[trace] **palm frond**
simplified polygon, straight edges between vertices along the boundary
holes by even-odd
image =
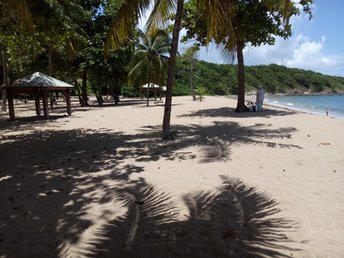
[[[289,24],[289,20],[291,12],[291,9],[293,5],[290,0],[283,0],[285,1],[283,13],[284,21],[285,25],[288,25]]]
[[[131,61],[132,67],[133,67],[129,73],[129,83],[132,84],[142,85],[150,82],[155,83],[161,85],[165,84],[167,67],[168,62],[169,58],[168,56],[170,48],[170,44],[171,40],[166,32],[161,30],[153,30],[155,31],[150,31],[144,35],[140,35],[140,42],[137,43],[136,47],[136,51],[133,56]]]
[[[117,49],[128,40],[128,32],[148,8],[151,1],[147,0],[124,0],[112,22],[111,22],[109,31],[107,37],[105,47],[105,54],[111,49]]]
[[[152,30],[163,27],[165,25],[167,18],[173,14],[173,12],[176,8],[176,4],[174,0],[155,0],[153,5],[154,7],[152,12],[150,16],[147,21],[145,30],[147,31]]]
[[[157,52],[164,52],[168,51],[171,46],[170,42],[168,42],[165,38],[159,37],[155,39],[152,43],[152,48],[157,50]]]
[[[204,14],[207,19],[207,40],[209,43],[212,39],[218,44],[225,44],[222,39],[224,39],[232,45],[235,46],[236,39],[236,33],[232,18],[236,16],[236,10],[232,1],[208,0],[197,0],[197,9]],[[231,48],[231,51],[234,51],[234,48]]]
[[[23,25],[26,28],[31,32],[33,32],[33,24],[31,11],[28,3],[27,0],[5,0],[4,3],[5,4],[6,4],[12,9],[16,12],[20,20],[20,21]]]
[[[149,65],[147,60],[142,60],[136,64],[131,70],[128,75],[128,84],[131,85],[138,85],[146,83],[148,80],[148,75],[147,77]]]

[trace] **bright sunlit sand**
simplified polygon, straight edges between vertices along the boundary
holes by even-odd
[[[33,102],[15,104],[16,122],[7,122],[8,115],[2,113],[0,119],[0,190],[0,253],[13,257],[247,257],[344,257],[344,120],[264,106],[262,112],[234,113],[236,102],[233,98],[206,96],[203,102],[192,101],[190,97],[174,97],[171,124],[176,136],[174,141],[161,141],[161,126],[163,115],[163,104],[153,102],[147,109],[145,101],[125,99],[117,106],[108,103],[101,107],[96,106],[88,108],[74,107],[72,116],[68,117],[60,103],[48,121],[34,116]]]

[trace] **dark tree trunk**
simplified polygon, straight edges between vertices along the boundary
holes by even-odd
[[[149,96],[150,92],[151,78],[151,69],[152,63],[150,60],[149,65],[149,73],[148,82],[147,87],[148,85],[146,93],[147,95],[147,108],[149,105]]]
[[[80,85],[77,81],[77,79],[74,80],[75,89],[77,93],[80,105],[83,106],[82,94],[81,92]]]
[[[176,62],[176,58],[178,46],[179,36],[183,11],[184,0],[177,0],[177,8],[174,25],[172,42],[170,55],[168,72],[166,85],[167,89],[166,90],[166,94],[164,110],[163,125],[162,124],[163,130],[163,139],[169,139],[174,137],[170,133],[170,121],[171,117],[172,99],[172,94],[174,82],[174,75]]]
[[[53,51],[51,46],[49,44],[48,46],[48,72],[51,77],[52,75],[52,53]]]
[[[238,96],[236,112],[244,112],[246,111],[245,100],[245,82],[244,65],[243,50],[243,46],[244,46],[242,42],[239,42],[237,46],[237,50],[238,68]]]
[[[120,93],[120,81],[118,78],[117,83],[115,83],[114,92],[113,91],[113,96],[115,103],[116,106],[120,101],[119,97]]]
[[[53,76],[53,62],[52,64],[53,49],[51,45],[49,43],[48,48],[48,74],[51,76]],[[57,93],[55,98],[53,91],[52,93],[49,93],[50,103],[50,107],[52,111],[54,103],[56,106],[57,102],[56,100],[58,95]]]
[[[84,69],[83,67],[82,82],[82,106],[89,106],[88,102],[87,89],[87,78],[88,72],[86,66]]]
[[[97,85],[98,83],[96,95],[97,99],[99,105],[102,106],[103,102],[104,102],[102,96],[102,82],[101,84],[102,78],[102,74],[99,70],[97,78]]]
[[[8,80],[7,81],[8,76],[7,69],[7,51],[5,46],[3,44],[2,51],[2,56],[3,74],[3,86],[7,84]],[[6,90],[4,89],[2,89],[2,108],[1,106],[2,111],[6,112],[6,103],[7,97]]]
[[[146,93],[147,97],[146,104],[148,108],[149,105],[149,97],[150,91],[149,93],[150,85],[151,84],[149,81]]]

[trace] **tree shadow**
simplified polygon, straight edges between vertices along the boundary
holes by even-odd
[[[116,195],[116,190],[126,183],[130,174],[142,172],[144,168],[139,166],[131,165],[124,165],[122,160],[116,158],[117,148],[124,143],[119,134],[86,130],[57,131],[44,130],[22,135],[8,135],[2,137],[0,148],[0,187],[2,191],[0,198],[2,206],[0,213],[0,257],[58,257],[62,250],[68,246],[70,248],[84,238],[86,233],[93,230],[104,217],[112,210],[108,208],[115,205],[120,208],[121,204]],[[102,212],[91,216],[93,209]]]
[[[265,117],[281,116],[292,115],[296,113],[295,111],[283,109],[274,109],[266,108],[261,112],[243,112],[237,113],[234,108],[224,107],[219,108],[207,109],[206,109],[193,112],[186,114],[181,115],[178,117],[209,117],[216,118],[214,117],[232,118],[236,118]]]
[[[295,222],[279,217],[278,203],[265,194],[252,187],[247,186],[239,180],[222,176],[223,185],[216,191],[207,192],[203,191],[187,194],[182,199],[188,210],[185,215],[181,213],[176,204],[169,195],[159,191],[141,179],[134,187],[126,187],[119,191],[127,208],[126,214],[121,217],[110,221],[97,231],[94,237],[78,255],[89,257],[221,257],[292,257],[292,251],[301,251],[296,243],[287,237],[288,232],[295,231],[297,227]]]
[[[45,127],[49,127],[54,126],[54,127],[63,125],[59,122],[62,120],[69,117],[68,115],[64,114],[55,114],[49,116],[49,119],[46,119],[42,116],[36,116],[18,117],[13,121],[8,121],[10,120],[6,118],[4,119],[0,119],[0,129],[2,133],[15,132],[29,130],[33,130],[38,127],[40,128]]]
[[[33,100],[28,100],[27,103],[18,100],[15,106],[16,116],[15,121],[10,121],[8,113],[4,112],[0,113],[0,130],[3,132],[15,131],[30,130],[35,129],[36,126],[42,127],[49,126],[60,126],[56,121],[69,117],[66,113],[66,109],[64,101],[60,98],[57,102],[58,104],[54,106],[52,111],[49,107],[49,119],[45,119],[44,116],[38,116],[37,117]],[[138,99],[125,99],[120,101],[117,106],[113,101],[107,100],[104,102],[103,106],[99,106],[96,102],[91,102],[90,106],[86,107],[82,107],[78,102],[78,100],[74,98],[72,101],[72,113],[71,118],[75,117],[75,112],[87,112],[91,110],[107,108],[114,107],[137,106],[146,104],[144,102]],[[26,112],[24,117],[22,112]]]
[[[105,250],[111,253],[124,249],[123,254],[129,256],[134,252],[147,251],[145,254],[165,254],[173,256],[179,252],[191,252],[196,236],[192,235],[192,241],[188,241],[186,227],[192,229],[193,222],[202,223],[194,213],[191,204],[203,205],[208,200],[217,203],[210,193],[202,193],[185,196],[184,201],[190,208],[190,219],[189,223],[176,221],[174,212],[176,207],[169,195],[158,191],[142,179],[134,181],[130,179],[130,174],[144,172],[144,167],[137,162],[164,160],[179,160],[199,158],[200,162],[215,162],[229,159],[231,153],[230,144],[236,141],[245,144],[261,144],[269,147],[292,148],[300,148],[293,145],[273,142],[279,139],[290,138],[294,128],[268,129],[263,125],[257,125],[250,127],[241,127],[238,123],[216,122],[209,126],[192,125],[175,127],[179,135],[175,141],[162,141],[157,127],[144,127],[137,135],[128,135],[121,132],[115,133],[104,130],[37,130],[23,134],[6,134],[2,136],[0,147],[0,186],[2,193],[0,200],[2,207],[0,211],[0,257],[51,257],[75,255],[82,253],[87,256],[102,256]],[[149,240],[149,251],[146,246],[138,246],[140,241],[136,242],[136,230],[143,230],[140,237]],[[125,224],[137,220],[142,216],[146,217],[141,225]],[[120,228],[127,238],[111,234]],[[200,155],[187,149],[194,146],[199,147]],[[179,250],[184,240],[190,244],[185,250]],[[128,164],[127,160],[133,160],[135,164]],[[263,204],[256,204],[258,208]]]

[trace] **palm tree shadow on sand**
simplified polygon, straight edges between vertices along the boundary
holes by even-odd
[[[301,251],[295,242],[287,238],[287,233],[297,229],[295,222],[279,217],[278,203],[263,193],[259,192],[256,188],[250,187],[237,179],[221,176],[222,184],[215,192],[207,192],[203,191],[183,195],[183,203],[187,206],[189,214],[179,214],[176,204],[168,194],[159,191],[154,187],[141,180],[133,186],[120,190],[118,193],[127,207],[127,212],[121,217],[111,221],[99,229],[93,238],[79,254],[88,257],[236,257],[291,257],[293,251]]]
[[[2,207],[0,211],[0,256],[57,257],[77,256],[81,255],[91,257],[132,257],[138,254],[142,257],[210,257],[228,255],[250,257],[250,250],[257,256],[283,256],[285,239],[283,231],[293,230],[293,223],[287,220],[274,218],[278,215],[277,203],[266,196],[238,181],[223,177],[223,184],[215,193],[209,192],[191,193],[185,196],[183,204],[189,208],[188,214],[178,214],[178,206],[168,194],[161,192],[142,179],[134,181],[129,178],[131,174],[146,171],[140,161],[152,161],[195,158],[186,151],[188,147],[199,146],[206,149],[202,153],[213,161],[219,161],[225,157],[211,153],[213,140],[223,146],[235,141],[245,144],[268,144],[272,147],[292,148],[298,146],[282,145],[274,141],[290,138],[294,128],[267,129],[263,126],[257,125],[252,128],[244,128],[236,123],[216,122],[208,126],[192,125],[175,127],[180,131],[180,137],[175,141],[153,141],[161,137],[155,127],[144,128],[140,134],[132,135],[104,130],[37,130],[24,134],[6,134],[1,137],[0,154],[2,165],[0,169],[0,187],[3,191],[0,200]],[[134,160],[134,164],[125,161]]]
[[[204,109],[200,110],[181,115],[178,117],[213,117],[213,118],[217,117],[221,117],[225,118],[232,117],[232,118],[237,117],[241,118],[260,117],[286,116],[296,114],[296,111],[289,110],[285,109],[278,109],[274,108],[274,109],[270,107],[264,108],[262,112],[241,112],[237,113],[234,108],[226,107],[220,107],[222,108],[218,108]]]
[[[138,162],[157,160],[164,158],[172,161],[199,158],[200,163],[218,162],[230,160],[232,152],[231,147],[231,143],[238,143],[248,145],[258,145],[264,147],[272,148],[303,149],[298,145],[293,144],[287,141],[292,138],[292,133],[298,130],[292,127],[273,128],[269,125],[261,124],[257,124],[243,127],[238,122],[214,121],[213,124],[207,125],[192,124],[186,125],[176,125],[172,127],[175,131],[176,137],[173,141],[166,142],[160,140],[160,132],[158,127],[150,126],[142,128],[140,134],[132,135],[126,135],[126,139],[124,146],[129,150],[130,154]],[[119,155],[127,156],[129,151],[119,151]],[[197,152],[187,151],[191,147],[196,147],[199,151]]]

